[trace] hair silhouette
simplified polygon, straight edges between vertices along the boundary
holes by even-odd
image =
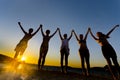
[[[115,28],[119,27],[119,25],[117,25],[111,29],[107,34],[104,34],[102,32],[97,32],[96,36],[97,35],[97,37],[95,37],[92,32],[91,29],[88,30],[90,31],[92,37],[100,44],[102,52],[105,59],[105,58],[108,64],[109,69],[114,79],[114,80],[117,80],[117,78],[113,72],[113,70],[112,70],[112,61],[113,61],[113,63],[115,66],[118,72],[120,73],[119,65],[117,60],[117,56],[116,53],[113,47],[111,46],[111,44],[108,42],[107,38],[109,38],[109,36],[112,33]],[[97,37],[99,37],[97,38]]]

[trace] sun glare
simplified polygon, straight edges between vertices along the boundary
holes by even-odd
[[[26,59],[27,58],[23,57],[22,56],[21,61],[25,61]]]

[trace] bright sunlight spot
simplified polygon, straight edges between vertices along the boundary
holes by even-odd
[[[21,61],[25,61],[26,59],[27,58],[23,57],[22,56]]]

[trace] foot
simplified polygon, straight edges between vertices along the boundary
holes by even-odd
[[[39,67],[38,65],[38,71],[42,70],[41,69],[40,65]]]
[[[64,73],[67,74],[68,72],[69,71],[65,70]]]
[[[61,72],[64,73],[64,71],[65,70],[61,69]]]
[[[87,74],[85,72],[81,72],[83,73],[81,74],[85,76]]]
[[[118,79],[117,79],[114,75],[113,78],[115,80],[120,80]]]
[[[90,73],[86,73],[86,76],[90,76]]]

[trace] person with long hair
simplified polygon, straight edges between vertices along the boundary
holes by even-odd
[[[90,28],[89,29],[91,36],[99,43],[101,47],[102,53],[107,62],[109,69],[114,79],[115,80],[117,80],[117,78],[112,69],[112,61],[114,65],[115,65],[116,69],[118,72],[119,74],[120,72],[119,65],[117,60],[117,56],[115,50],[114,49],[108,41],[107,39],[110,38],[109,36],[113,31],[115,28],[119,27],[119,25],[117,25],[111,29],[107,34],[103,34],[102,32],[98,32],[96,33],[97,37],[94,36]]]

